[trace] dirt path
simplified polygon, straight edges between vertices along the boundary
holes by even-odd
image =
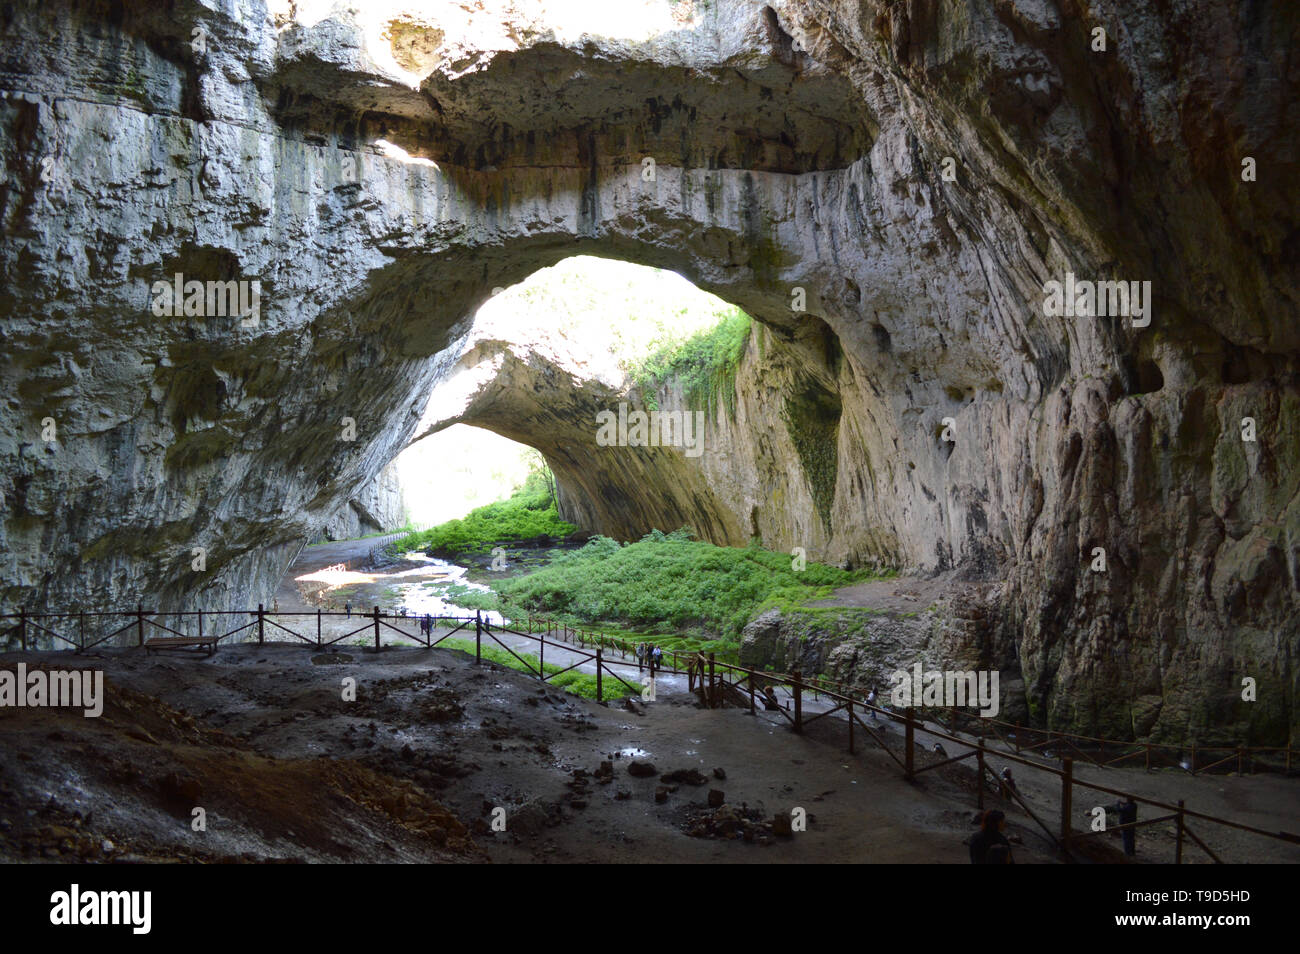
[[[931,578],[905,577],[869,581],[838,588],[829,598],[806,602],[811,607],[870,608],[898,614],[922,612],[940,600],[950,598],[956,594],[982,592],[988,589],[988,585],[958,581],[950,575]]]

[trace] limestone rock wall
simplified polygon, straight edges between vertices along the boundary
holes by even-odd
[[[395,464],[390,463],[327,522],[320,532],[320,538],[327,540],[348,540],[375,533],[394,530],[402,526],[407,518],[402,488]]]
[[[493,2],[468,36],[443,2],[338,7],[312,21],[288,5],[189,1],[149,7],[56,0],[8,5],[0,16],[0,596],[7,608],[262,602],[305,541],[416,434],[429,394],[457,360],[450,348],[493,288],[580,251],[675,269],[745,309],[795,346],[817,330],[834,353],[798,361],[795,416],[821,425],[840,407],[833,456],[793,448],[818,476],[782,506],[759,507],[757,531],[773,546],[807,539],[825,555],[1003,581],[997,640],[1018,652],[1034,717],[1096,731],[1282,739],[1297,722],[1297,7],[1287,2],[1158,4],[1154,0],[716,0],[649,40],[567,37]],[[713,465],[716,486],[670,487],[664,504],[720,540],[755,529],[750,504],[768,500],[776,478],[758,460],[790,460],[770,425],[771,453],[727,445],[735,466]],[[1043,314],[1043,283],[1067,273],[1152,282],[1152,324]],[[262,283],[256,325],[221,316],[154,314],[154,284],[177,275]],[[573,506],[617,510],[622,477],[595,490],[574,480]],[[1258,679],[1259,702],[1240,701],[1240,678]],[[193,546],[209,552],[205,574],[189,570]],[[1106,574],[1093,573],[1092,549],[1109,555]],[[1242,159],[1255,159],[1255,181],[1242,181]]]

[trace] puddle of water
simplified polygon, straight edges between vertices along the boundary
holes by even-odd
[[[646,750],[639,748],[624,748],[617,751],[620,758],[643,759],[650,757],[650,753]]]

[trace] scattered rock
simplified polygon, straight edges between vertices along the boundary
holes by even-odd
[[[652,777],[658,774],[656,767],[652,763],[636,760],[634,760],[628,764],[628,774],[632,776],[641,778]]]
[[[538,797],[529,800],[507,814],[506,827],[508,831],[525,836],[537,835],[548,823],[550,814],[548,806]]]
[[[710,789],[708,796],[708,805],[712,808],[718,808],[724,804],[725,800],[725,795],[722,790],[714,789]]]
[[[689,769],[678,769],[662,776],[662,781],[669,783],[682,783],[696,786],[705,785],[709,779],[696,769]]]

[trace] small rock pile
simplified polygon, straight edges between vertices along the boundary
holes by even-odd
[[[776,816],[771,820],[766,820],[761,810],[749,808],[747,803],[737,807],[721,802],[715,806],[692,805],[687,807],[682,828],[691,837],[715,839],[736,840],[770,846],[775,835],[790,833],[788,816]],[[777,827],[777,822],[783,819],[786,823],[782,830]],[[718,790],[711,790],[710,795],[722,795]],[[710,803],[718,800],[713,796]]]

